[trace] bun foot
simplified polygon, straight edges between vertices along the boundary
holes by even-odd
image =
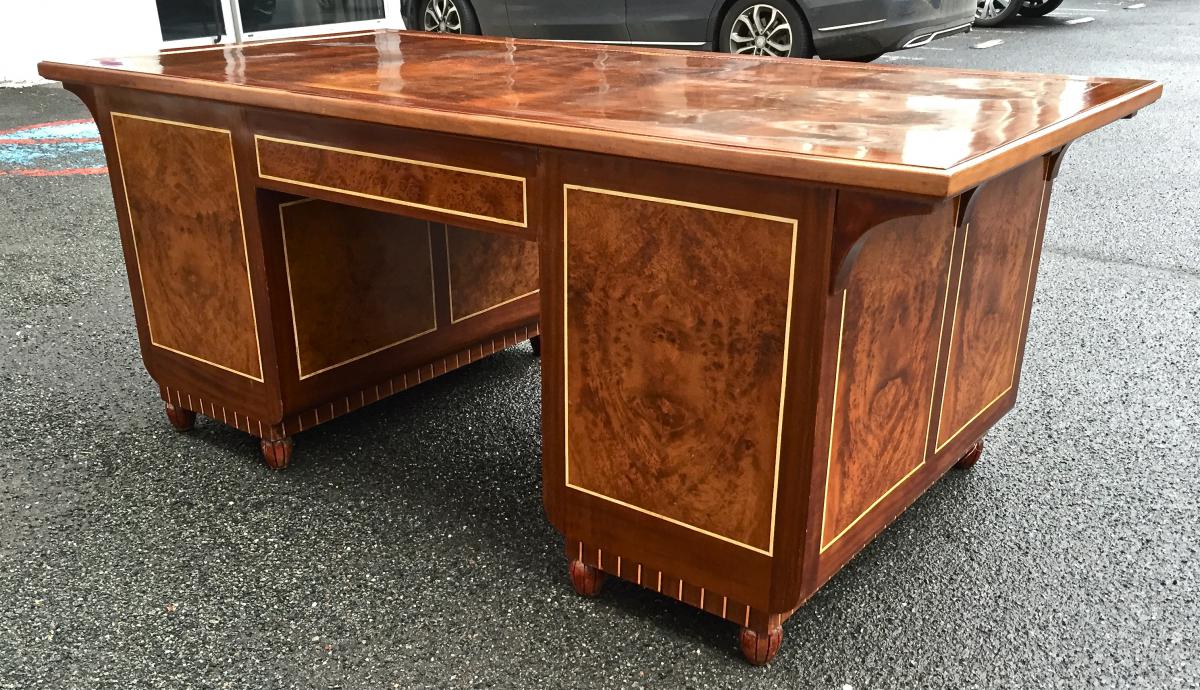
[[[979,460],[983,451],[984,443],[982,438],[973,444],[962,457],[958,460],[954,466],[957,469],[964,470],[972,468]]]
[[[541,356],[541,335],[537,336],[534,336],[529,339],[530,344],[532,348],[533,355],[539,357]]]
[[[569,566],[569,574],[573,587],[580,596],[593,597],[598,594],[605,580],[605,573],[578,560],[572,560]]]
[[[776,626],[764,635],[748,628],[742,628],[740,634],[740,646],[742,654],[748,662],[756,666],[761,666],[770,662],[776,655],[781,645],[783,636],[782,627]]]
[[[288,466],[293,450],[293,441],[291,437],[286,437],[280,440],[275,440],[261,439],[261,446],[262,454],[268,466],[274,470],[283,470]]]
[[[165,405],[166,416],[173,427],[178,431],[187,431],[193,428],[196,416],[195,412],[178,407],[168,402]]]

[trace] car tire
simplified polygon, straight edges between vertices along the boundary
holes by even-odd
[[[479,23],[471,5],[467,0],[421,0],[418,7],[417,18],[417,27],[428,32],[477,35],[481,33]]]
[[[1014,17],[1021,8],[1023,0],[977,0],[977,4],[974,25],[982,27],[992,27],[1000,25]]]
[[[812,58],[815,54],[811,31],[804,17],[796,7],[786,0],[736,0],[727,10],[720,26],[717,45],[720,52],[747,55],[768,55],[782,57]],[[787,42],[782,41],[786,32]]]
[[[1063,0],[1023,0],[1021,8],[1019,12],[1022,16],[1037,17],[1045,16],[1059,7],[1063,2]]]

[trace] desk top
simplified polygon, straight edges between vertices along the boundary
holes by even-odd
[[[379,31],[166,52],[148,56],[98,59],[79,64],[42,62],[41,75],[66,82],[124,87],[454,133],[826,182],[941,196],[952,195],[1145,106],[1161,96],[1161,83],[1142,80],[901,67],[493,38],[448,36],[398,31]]]

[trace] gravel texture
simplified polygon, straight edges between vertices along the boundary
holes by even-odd
[[[1190,0],[1147,0],[1146,8],[1070,0],[1061,15],[941,41],[883,62],[1162,78],[1168,84],[1164,101],[1079,143],[1068,153],[1051,212],[1018,408],[997,426],[975,471],[950,473],[785,624],[785,646],[769,669],[750,668],[737,655],[735,626],[630,585],[616,583],[595,601],[578,598],[567,583],[560,538],[544,519],[540,496],[539,367],[524,345],[301,435],[292,468],[270,473],[247,435],[203,419],[193,433],[177,434],[166,424],[155,387],[141,366],[106,176],[0,179],[0,688],[354,688],[421,687],[620,688],[1197,687],[1200,683],[1200,486],[1195,457],[1200,436],[1200,134],[1200,65],[1195,58],[1200,6]],[[54,87],[0,90],[0,129],[87,115],[72,96]],[[965,50],[969,44],[999,37],[997,49]],[[1096,22],[1067,26],[1061,21],[1090,14]]]

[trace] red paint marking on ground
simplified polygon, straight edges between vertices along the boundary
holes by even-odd
[[[0,145],[14,144],[21,145],[38,145],[68,143],[93,143],[101,141],[99,137],[84,137],[82,138],[54,138],[32,139],[6,139],[0,138]]]
[[[81,124],[93,122],[92,118],[81,118],[83,119],[68,120],[31,124],[24,125],[10,129],[4,130],[0,130],[0,135],[8,134],[19,131],[49,127]]]
[[[97,174],[105,174],[109,171],[107,167],[89,167],[85,168],[76,168],[56,170],[35,169],[0,171],[0,176],[4,176],[8,175],[15,176],[45,177],[56,176],[88,175]]]

